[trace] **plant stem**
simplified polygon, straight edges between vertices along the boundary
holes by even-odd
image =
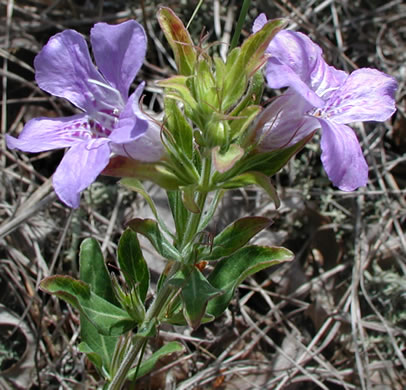
[[[204,159],[200,183],[200,190],[195,198],[200,211],[199,213],[190,213],[186,228],[182,242],[181,248],[185,247],[195,238],[204,208],[206,199],[210,188],[211,157],[210,155]],[[169,282],[172,276],[182,268],[183,264],[175,261],[163,285],[147,312],[144,320],[139,329],[146,329],[151,323],[151,321],[158,320],[162,312],[171,300],[173,296],[176,292],[173,287]],[[130,348],[123,360],[114,377],[107,389],[110,390],[120,390],[122,387],[131,368],[149,336],[147,335],[142,335],[138,333],[135,337],[135,342]],[[189,257],[184,260],[189,262]]]
[[[208,192],[210,187],[211,167],[211,156],[204,158],[200,186],[200,190],[197,195],[196,203],[199,208],[200,212],[198,213],[191,213],[190,217],[187,224],[183,238],[181,241],[181,248],[183,248],[193,240],[197,232],[198,227],[203,213],[206,200]]]
[[[190,25],[191,24],[193,20],[200,8],[203,3],[203,0],[200,0],[200,1],[193,12],[193,13],[186,27],[186,29],[189,29]]]
[[[145,319],[139,329],[143,329],[147,327],[153,319],[157,319],[162,311],[173,295],[172,287],[167,281],[180,269],[181,265],[179,262],[175,262],[168,276],[167,280],[164,284],[146,313]],[[144,344],[148,336],[142,336],[138,334],[135,342],[130,348],[123,360],[113,379],[107,389],[110,390],[120,390],[125,382],[127,375],[133,364],[137,356]]]

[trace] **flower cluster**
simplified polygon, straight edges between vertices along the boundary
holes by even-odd
[[[321,143],[321,160],[332,183],[344,191],[351,191],[361,186],[365,186],[368,178],[368,168],[356,136],[351,128],[345,125],[355,121],[386,121],[395,111],[395,102],[394,97],[397,86],[396,81],[391,77],[374,69],[364,68],[348,74],[329,65],[323,60],[321,48],[302,33],[282,30],[272,40],[267,50],[269,57],[265,72],[268,85],[274,89],[288,87],[287,91],[266,108],[258,118],[256,132],[260,150],[265,151],[278,149],[293,145],[319,128],[322,128]],[[267,21],[266,15],[262,14],[255,20],[253,28],[254,33],[262,28]]]
[[[36,152],[69,147],[53,177],[55,191],[63,202],[72,207],[78,207],[81,193],[107,167],[112,156],[124,156],[126,161],[157,162],[167,156],[160,134],[161,127],[142,112],[139,101],[144,87],[142,82],[130,96],[130,87],[144,60],[147,45],[144,29],[135,21],[131,20],[117,25],[98,23],[93,27],[90,35],[96,66],[92,62],[85,39],[75,30],[67,30],[52,37],[35,59],[36,80],[40,88],[53,95],[66,98],[84,113],[62,118],[36,118],[29,121],[18,138],[6,135],[9,148],[31,152]],[[267,44],[254,57],[253,64],[245,64],[254,68],[261,66],[261,56],[267,46],[265,75],[269,87],[276,89],[288,87],[286,91],[261,112],[257,117],[249,139],[257,145],[256,152],[261,153],[284,149],[296,144],[321,128],[321,160],[332,183],[346,192],[367,184],[368,168],[355,133],[347,124],[356,121],[384,121],[394,113],[397,83],[392,77],[373,69],[363,68],[349,74],[328,65],[323,58],[321,48],[303,34],[283,29],[274,35],[263,13],[255,21],[252,32],[266,31]],[[211,111],[216,104],[212,100],[226,93],[211,85],[215,77],[206,61],[199,61],[189,37],[178,49],[179,36],[171,40],[181,71],[187,64],[187,75],[167,79],[166,86],[178,92],[180,101],[193,103],[188,119],[196,125],[211,123],[208,118],[228,118],[227,114],[215,116]],[[226,80],[222,83],[232,92],[223,98],[231,108],[244,92],[244,84],[241,89]],[[235,62],[233,51],[230,55],[233,59],[222,65],[225,69],[236,63],[236,77],[240,74],[245,60]],[[177,160],[182,162],[175,176],[193,162],[178,156]],[[214,131],[220,143],[230,138],[227,134],[221,137],[219,127],[215,122]],[[244,155],[244,151],[235,144],[233,148],[239,151],[236,161]],[[183,122],[168,116],[178,128]],[[191,135],[188,145],[199,144]],[[261,109],[257,106],[246,109],[256,113]],[[178,134],[180,141],[187,138],[187,134]],[[168,21],[173,24],[176,18],[171,16]],[[253,38],[244,50],[250,45],[256,45]],[[195,87],[189,90],[189,86],[194,83]],[[211,113],[205,116],[205,109]]]
[[[159,160],[164,152],[160,137],[160,127],[146,116],[139,107],[139,101],[144,86],[143,82],[129,97],[129,89],[144,60],[147,42],[143,27],[135,21],[128,21],[118,25],[109,25],[105,23],[98,23],[91,29],[91,42],[97,67],[92,63],[87,44],[83,36],[73,30],[66,30],[52,37],[35,59],[36,80],[40,88],[53,95],[67,99],[85,113],[60,118],[36,118],[29,121],[18,138],[7,135],[7,144],[12,149],[16,148],[28,152],[38,152],[61,148],[69,148],[52,178],[56,193],[64,203],[75,208],[79,206],[80,193],[94,181],[107,165],[113,153],[144,161],[152,161]]]

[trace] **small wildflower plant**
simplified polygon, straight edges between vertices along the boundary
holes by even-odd
[[[252,34],[240,46],[232,49],[225,60],[195,44],[180,19],[169,8],[161,7],[158,13],[159,23],[172,49],[179,73],[158,83],[164,90],[165,113],[161,123],[143,113],[141,101],[143,82],[129,95],[130,87],[144,60],[147,44],[145,30],[133,19],[117,25],[97,23],[90,32],[94,64],[85,39],[74,30],[67,30],[52,37],[35,59],[36,82],[45,91],[68,100],[81,110],[81,114],[60,118],[34,118],[27,123],[18,138],[7,135],[8,148],[31,152],[68,148],[53,177],[54,188],[61,201],[73,208],[79,207],[81,193],[101,174],[122,178],[121,183],[144,197],[154,214],[154,219],[136,218],[130,221],[118,244],[117,261],[122,277],[109,276],[98,242],[91,238],[83,241],[80,251],[80,279],[59,275],[48,277],[40,283],[43,290],[68,302],[80,312],[81,332],[80,351],[86,354],[104,380],[105,389],[121,389],[126,381],[133,381],[150,371],[159,357],[183,349],[178,342],[170,342],[143,361],[145,346],[163,323],[189,326],[195,330],[200,324],[212,321],[226,310],[238,285],[247,277],[259,271],[293,259],[293,253],[282,247],[249,245],[249,240],[271,224],[267,217],[253,216],[238,219],[212,238],[205,231],[225,191],[253,184],[264,189],[278,207],[279,199],[270,179],[311,139],[316,131],[321,131],[321,159],[328,176],[334,185],[345,191],[351,191],[367,184],[368,168],[355,133],[347,124],[356,121],[384,121],[394,113],[397,83],[393,78],[374,69],[359,69],[350,74],[329,66],[323,58],[321,48],[301,33],[284,30],[286,20],[269,20],[262,14],[255,21]],[[139,235],[146,237],[167,263],[154,292],[150,291],[149,271],[138,240]],[[171,231],[159,214],[152,199],[141,183],[148,179],[165,189],[174,221],[175,231]],[[265,107],[260,104],[266,81],[269,88],[288,88]]]

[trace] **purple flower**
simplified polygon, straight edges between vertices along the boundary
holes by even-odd
[[[36,80],[40,88],[53,95],[65,98],[83,111],[84,113],[62,118],[34,118],[27,123],[18,138],[6,136],[8,147],[29,152],[38,152],[69,147],[53,177],[53,183],[56,193],[63,202],[74,208],[79,207],[80,193],[92,183],[108,164],[110,157],[113,153],[144,161],[158,161],[163,153],[159,126],[145,116],[140,110],[139,101],[144,86],[144,82],[129,96],[129,88],[142,64],[146,53],[146,35],[143,28],[135,21],[131,20],[118,25],[109,25],[105,23],[98,23],[91,29],[91,42],[97,67],[92,63],[87,44],[83,36],[73,30],[67,30],[53,36],[36,57],[34,62]]]
[[[278,33],[271,42],[267,50],[270,56],[266,68],[267,84],[272,88],[290,87],[285,93],[264,110],[258,119],[255,129],[260,150],[273,150],[292,145],[318,129],[322,128],[321,143],[321,161],[332,183],[344,191],[351,191],[361,186],[365,186],[368,178],[368,168],[355,133],[346,124],[356,121],[386,121],[395,111],[395,103],[394,96],[398,83],[391,77],[374,69],[365,68],[357,70],[349,74],[330,66],[323,60],[321,48],[303,34],[285,30]],[[254,22],[254,32],[258,31],[266,22],[265,14],[261,14]]]

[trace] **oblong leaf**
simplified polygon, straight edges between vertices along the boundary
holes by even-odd
[[[264,229],[270,226],[271,220],[265,217],[251,216],[253,217],[244,217],[234,222],[228,226],[219,234],[214,238],[213,242],[212,251],[208,249],[198,257],[205,260],[216,260],[223,257],[228,256],[245,245],[251,238]]]
[[[141,364],[137,373],[137,368],[133,368],[128,372],[127,377],[128,380],[133,381],[147,374],[152,371],[159,359],[175,352],[180,352],[184,350],[184,348],[179,342],[173,341],[168,343],[163,346],[142,363]]]
[[[140,181],[135,178],[125,177],[118,182],[125,187],[141,195],[148,204],[151,210],[158,222],[160,227],[169,235],[172,236],[172,234],[164,222],[160,217],[154,202],[148,193],[145,189]]]
[[[221,290],[212,286],[202,273],[195,267],[190,270],[182,270],[175,274],[170,283],[181,288],[181,294],[183,305],[183,314],[189,326],[195,329],[199,326],[205,313],[207,304],[210,300],[223,293]]]
[[[136,324],[126,312],[102,298],[92,292],[89,286],[85,283],[68,276],[55,275],[44,279],[40,284],[40,288],[46,292],[55,295],[69,303],[81,312],[97,329],[101,334],[109,336],[118,336],[133,328]]]
[[[193,129],[178,106],[176,101],[174,99],[166,98],[164,100],[165,107],[166,123],[167,128],[169,129],[175,140],[180,149],[186,154],[189,159],[192,159],[194,151],[193,144]]]
[[[99,243],[93,238],[87,238],[81,243],[79,257],[79,262],[80,280],[86,283],[95,294],[115,305],[119,305],[114,294],[110,278]]]
[[[173,51],[179,74],[184,75],[189,75],[193,74],[194,67],[196,60],[196,51],[192,40],[187,30],[181,21],[171,9],[166,7],[161,7],[158,12],[158,21]]]
[[[247,246],[237,251],[230,256],[225,258],[218,263],[208,278],[208,280],[212,286],[222,290],[224,294],[214,298],[208,302],[207,309],[207,313],[218,317],[227,307],[231,300],[236,287],[247,277],[254,274],[259,271],[265,269],[283,262],[292,260],[294,256],[292,252],[285,248],[279,247],[251,246]]]
[[[246,172],[260,172],[268,176],[272,176],[285,166],[290,159],[312,138],[313,134],[310,135],[293,146],[281,150],[277,150],[263,153],[255,150],[246,157],[240,160],[228,171],[224,173],[215,172],[213,175],[213,182],[216,183],[218,188],[222,188],[223,186],[227,186],[227,182],[231,179]]]
[[[118,306],[112,287],[110,276],[106,267],[99,243],[93,238],[87,238],[81,244],[79,258],[80,279],[89,285],[91,291],[115,305]],[[111,360],[118,338],[114,336],[107,336],[100,334],[95,326],[88,320],[86,315],[80,314],[80,333],[82,341],[79,347],[80,351],[86,354],[89,359],[99,371],[102,376],[104,372],[109,372],[109,368]]]
[[[136,233],[130,229],[126,229],[120,239],[118,246],[118,261],[122,272],[128,284],[132,287],[138,284],[139,297],[144,304],[148,292],[150,275],[149,274],[149,270],[146,262],[143,256],[141,248]]]
[[[271,179],[263,173],[259,172],[251,171],[253,172],[246,172],[229,180],[228,182],[224,183],[223,188],[227,188],[229,189],[234,188],[238,188],[253,184],[257,185],[263,188],[275,203],[275,207],[279,208],[280,204],[280,200],[276,190],[272,184]]]
[[[167,259],[180,260],[180,254],[176,248],[171,244],[167,240],[162,234],[156,221],[152,219],[147,219],[135,218],[128,223],[128,226],[134,231],[145,236],[151,243],[160,255]]]
[[[182,193],[179,191],[168,191],[167,194],[169,204],[175,224],[176,230],[178,237],[183,237],[187,224],[189,213],[184,204],[182,200]]]

